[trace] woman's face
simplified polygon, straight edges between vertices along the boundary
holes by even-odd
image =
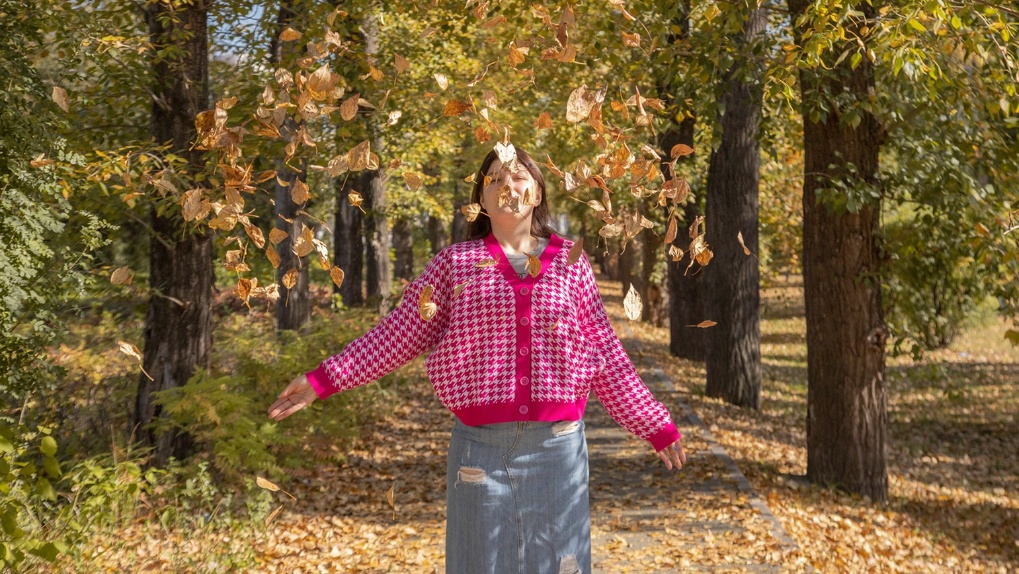
[[[493,222],[512,224],[531,217],[534,208],[541,200],[541,191],[528,169],[518,162],[515,170],[505,167],[500,160],[496,159],[490,165],[486,176],[490,178],[488,185],[483,188],[480,203]]]

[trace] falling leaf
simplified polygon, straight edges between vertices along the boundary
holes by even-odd
[[[474,279],[472,278],[459,284],[454,287],[454,299],[458,297],[466,286]]]
[[[507,60],[511,67],[515,67],[525,61],[525,54],[517,47],[515,42],[511,42],[507,56]]]
[[[678,262],[683,258],[684,252],[682,249],[674,245],[670,245],[668,252],[674,262]]]
[[[717,322],[709,320],[705,320],[695,325],[687,325],[690,327],[704,328],[708,328],[717,325]]]
[[[560,315],[553,324],[546,326],[545,329],[550,332],[556,330],[560,322],[562,317]]]
[[[238,295],[247,305],[251,292],[251,287],[252,285],[250,280],[245,278],[239,278],[237,287],[238,291]]]
[[[461,207],[461,211],[465,217],[468,222],[472,222],[477,219],[481,211],[481,205],[477,203],[470,203],[472,204],[465,205]]]
[[[265,243],[265,239],[260,228],[251,224],[244,224],[244,228],[246,233],[255,245],[260,249],[264,247]]]
[[[292,41],[302,38],[302,33],[288,26],[280,33],[279,38],[283,42]]]
[[[398,74],[408,69],[411,63],[406,59],[398,54],[395,55],[394,65],[396,70]]]
[[[482,96],[482,100],[485,105],[491,108],[497,108],[497,97],[494,91],[490,90],[484,90]]]
[[[291,197],[293,202],[298,205],[302,205],[310,199],[310,193],[307,184],[298,177],[295,180],[291,188]]]
[[[440,89],[444,91],[448,88],[449,83],[447,77],[442,73],[435,73],[433,76],[438,84]]]
[[[624,45],[632,47],[639,47],[641,39],[640,35],[635,33],[633,34],[628,34],[627,32],[623,31],[621,35]]]
[[[602,88],[596,91],[588,90],[586,84],[582,84],[581,86],[573,91],[569,97],[567,104],[567,111],[566,118],[569,123],[576,123],[582,121],[588,118],[595,106],[603,101],[608,88]]]
[[[474,267],[481,268],[485,268],[492,267],[498,264],[498,260],[491,258],[485,258],[476,263]]]
[[[568,254],[567,261],[567,265],[570,266],[578,262],[580,258],[583,254],[583,237],[580,237],[571,247]]]
[[[274,245],[278,244],[289,236],[289,233],[281,229],[273,227],[269,234],[269,241]]]
[[[38,168],[54,164],[54,160],[45,158],[45,153],[41,153],[32,160],[30,162],[30,166],[34,168]]]
[[[293,252],[299,257],[303,258],[311,253],[315,248],[312,229],[308,226],[304,226],[302,233],[295,241],[292,247]]]
[[[348,151],[347,157],[348,167],[349,171],[358,171],[370,168],[371,159],[370,140],[364,140],[352,149]]]
[[[494,147],[500,161],[504,166],[512,171],[515,169],[517,160],[516,148],[510,143],[497,142]]]
[[[430,300],[435,288],[430,285],[425,285],[420,292],[418,303],[420,316],[422,320],[427,321],[431,320],[436,315],[438,308],[436,304]]]
[[[389,126],[395,125],[402,115],[402,111],[398,110],[393,110],[389,115],[386,122],[386,125]]]
[[[632,283],[624,299],[624,310],[627,317],[632,321],[636,321],[640,319],[642,311],[642,302],[640,297],[634,288]]]
[[[550,115],[546,112],[542,112],[539,116],[535,121],[533,125],[536,129],[546,129],[551,128],[552,124]]]
[[[361,206],[363,202],[363,198],[359,192],[355,191],[351,191],[348,195],[348,200],[350,204],[363,210]]]
[[[283,510],[283,505],[281,504],[274,509],[267,517],[265,520],[265,526],[268,526],[279,514]]]
[[[664,240],[665,244],[670,245],[675,240],[678,230],[678,226],[677,221],[675,217],[670,217],[670,218],[665,238]]]
[[[526,270],[529,275],[533,278],[535,278],[541,273],[541,269],[542,265],[540,259],[530,253],[524,253],[527,257]]]
[[[337,288],[341,287],[344,279],[344,272],[337,266],[333,266],[330,270],[330,276]]]
[[[341,102],[340,109],[339,109],[341,118],[345,121],[351,121],[357,114],[359,108],[358,103],[360,98],[359,94],[355,94]]]
[[[142,357],[138,348],[138,347],[131,343],[122,340],[118,340],[118,346],[120,351],[125,354],[132,358],[142,361]]]
[[[369,70],[368,75],[374,80],[378,82],[382,81],[384,78],[384,73],[373,65],[369,63]]]
[[[58,86],[54,86],[52,89],[51,98],[65,113],[69,111],[69,107],[68,96],[66,90]]]
[[[474,135],[478,143],[485,143],[491,139],[491,134],[481,126],[479,126],[474,130]]]
[[[469,102],[465,102],[454,99],[449,101],[445,104],[442,115],[448,117],[456,117],[473,108],[473,105]]]
[[[288,289],[292,289],[296,285],[298,277],[298,272],[296,268],[292,268],[286,272],[282,278],[282,282],[284,286]]]
[[[395,521],[395,499],[394,501],[395,493],[395,484],[386,492],[386,499],[388,503],[391,507],[393,511],[393,518]]]
[[[694,149],[688,145],[680,143],[673,146],[670,153],[671,157],[674,158],[682,157],[693,153]]]
[[[128,266],[126,266],[115,269],[111,275],[111,283],[115,285],[130,285],[133,279],[133,274]]]
[[[423,184],[421,177],[417,174],[413,172],[403,172],[402,176],[405,182],[408,186],[411,191],[415,191],[421,188]]]
[[[745,244],[741,231],[738,231],[737,238],[744,252],[744,254],[749,256],[753,254],[748,248]]]
[[[203,195],[203,190],[199,188],[195,188],[187,191],[181,196],[182,215],[185,221],[192,221],[198,219],[204,219],[209,213],[212,207],[210,202]]]
[[[624,226],[620,223],[614,223],[603,226],[599,231],[599,235],[606,238],[610,237],[614,237],[619,235],[623,232]]]
[[[274,269],[278,268],[281,262],[281,258],[278,253],[272,245],[269,245],[266,249],[266,255]]]

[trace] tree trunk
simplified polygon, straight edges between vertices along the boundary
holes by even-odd
[[[670,341],[670,353],[681,358],[697,361],[705,361],[709,334],[705,330],[689,327],[704,320],[702,297],[703,273],[687,274],[685,261],[675,262],[667,255],[667,282]],[[668,179],[673,176],[666,164],[671,158],[671,149],[679,143],[694,148],[694,117],[685,117],[677,124],[673,124],[661,133],[659,142],[663,153],[662,171]],[[684,41],[690,37],[690,0],[680,0],[677,15],[672,18],[673,32],[670,36],[670,44]],[[671,72],[659,81],[660,91],[670,107],[674,105],[682,79]],[[683,222],[687,227],[701,214],[696,199],[688,199],[683,208]],[[690,238],[681,228],[672,244],[685,252],[689,246]],[[676,167],[693,161],[694,154],[680,159]]]
[[[706,239],[715,256],[704,271],[708,297],[704,299],[706,317],[718,323],[709,330],[710,341],[706,363],[706,394],[739,406],[760,410],[761,374],[759,303],[759,262],[756,257],[745,254],[737,239],[739,232],[752,254],[758,251],[759,128],[762,109],[762,91],[758,80],[761,67],[752,57],[733,65],[726,75],[721,118],[722,135],[719,147],[711,153],[707,185],[705,219]],[[763,32],[767,17],[764,9],[747,9],[743,32],[735,40],[747,53]],[[741,66],[752,66],[748,73],[740,73]]]
[[[183,459],[192,453],[192,440],[187,434],[170,431],[157,436],[149,425],[161,416],[161,408],[153,403],[153,393],[178,388],[186,384],[197,368],[209,368],[211,342],[211,315],[213,276],[211,232],[188,233],[182,220],[172,209],[162,215],[154,208],[151,215],[153,233],[150,248],[150,297],[145,321],[143,366],[146,374],[140,375],[132,424],[142,442],[155,448],[152,463],[161,467],[171,456]],[[150,37],[156,47],[153,71],[151,130],[156,142],[170,144],[170,152],[187,159],[189,174],[195,174],[205,167],[204,153],[191,148],[197,136],[193,122],[198,113],[208,108],[208,65],[207,6],[202,0],[177,7],[171,15],[165,3],[151,3],[144,9]]]
[[[306,225],[298,214],[299,206],[292,201],[291,192],[294,184],[299,180],[303,181],[304,175],[287,168],[282,160],[277,161],[277,181],[275,185],[275,208],[276,218],[275,225],[289,234],[276,247],[281,262],[276,271],[276,278],[280,291],[280,297],[276,305],[276,330],[299,330],[307,327],[310,320],[310,309],[308,256],[298,257],[293,248],[295,240],[303,233]],[[284,275],[292,270],[297,270],[296,283],[291,289],[287,289],[283,281]],[[288,185],[281,185],[278,181],[285,181]],[[292,124],[288,117],[287,124]]]
[[[428,218],[428,232],[430,244],[430,249],[433,256],[438,254],[448,243],[444,225],[441,219],[431,214]]]
[[[659,251],[663,244],[664,237],[657,235],[650,229],[642,230],[643,256],[641,271],[642,298],[644,303],[641,320],[657,327],[663,327],[667,314],[665,293],[662,286],[654,282],[652,277],[659,257]]]
[[[377,308],[380,314],[388,313],[391,283],[390,244],[388,225],[385,216],[385,195],[382,182],[381,169],[377,170],[365,170],[359,174],[359,188],[364,198],[363,206],[366,212],[364,219],[364,231],[366,250],[366,279],[368,304]]]
[[[402,217],[395,220],[392,234],[395,259],[394,264],[394,276],[399,279],[413,280],[414,276],[413,269],[413,226],[409,217]]]
[[[287,237],[276,246],[281,261],[276,270],[276,281],[280,290],[280,297],[277,302],[275,312],[277,330],[299,330],[308,326],[310,319],[310,302],[308,268],[308,257],[299,258],[293,250],[294,243],[303,231],[306,225],[298,214],[301,207],[293,201],[291,191],[297,181],[306,182],[303,159],[298,162],[299,171],[291,170],[281,158],[276,164],[275,192],[274,196],[275,226],[288,233]],[[292,0],[285,0],[281,3],[277,21],[277,32],[270,47],[274,65],[284,67],[290,63],[297,48],[294,43],[278,43],[275,37],[296,18]],[[304,123],[287,116],[280,131],[285,141],[291,142]],[[284,276],[293,270],[297,272],[296,283],[288,290],[283,281]]]
[[[635,239],[624,245],[620,242],[620,249],[618,256],[618,261],[616,270],[617,276],[616,278],[621,284],[624,297],[629,290],[635,279],[634,266],[637,259],[635,251],[639,249],[639,242]],[[633,287],[639,291],[639,286],[635,285]]]
[[[334,292],[339,293],[344,305],[348,307],[360,306],[364,304],[363,283],[364,247],[362,231],[362,211],[349,203],[348,196],[353,189],[354,176],[336,180],[334,184],[337,191],[334,231],[334,250],[335,264],[344,271],[345,277],[340,287],[334,287]]]
[[[867,190],[879,190],[878,167],[883,130],[875,116],[859,107],[859,102],[871,102],[875,84],[874,67],[865,56],[853,70],[848,57],[836,66],[834,62],[846,46],[834,46],[825,61],[830,70],[800,70],[801,99],[804,119],[803,269],[808,356],[807,476],[810,481],[865,495],[876,501],[887,500],[888,488],[885,452],[887,414],[884,366],[886,331],[881,311],[878,231],[881,200],[868,201],[856,211],[847,210],[844,188],[868,197]],[[811,5],[806,0],[788,0],[793,22]],[[878,8],[862,1],[854,5],[872,23]],[[859,120],[855,127],[840,114],[856,113]],[[804,30],[797,29],[796,38],[801,38]]]

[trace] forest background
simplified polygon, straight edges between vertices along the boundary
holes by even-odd
[[[437,251],[464,236],[467,220],[481,215],[469,196],[485,153],[518,145],[544,164],[552,209],[562,234],[577,239],[605,276],[623,283],[629,318],[663,329],[673,356],[705,366],[702,395],[751,412],[762,412],[762,290],[802,283],[805,375],[799,387],[802,474],[814,487],[846,493],[870,508],[889,504],[889,361],[925,374],[949,406],[965,398],[973,373],[945,367],[944,352],[965,333],[980,332],[1003,344],[1002,373],[1016,364],[1019,250],[1019,13],[1010,2],[795,0],[783,2],[466,2],[107,0],[55,2],[0,0],[0,212],[0,563],[12,570],[87,564],[94,554],[86,540],[142,520],[169,534],[208,527],[255,537],[281,512],[271,494],[311,467],[342,464],[368,423],[388,416],[408,381],[399,377],[332,399],[300,424],[272,424],[263,410],[282,385],[361,333],[399,302],[402,289]],[[1016,435],[1017,384],[1008,376],[964,414],[994,436]],[[981,456],[1013,463],[994,467],[990,496],[1016,516],[1015,442],[993,442]],[[1017,567],[1019,549],[1006,530],[987,553],[987,569]],[[253,549],[223,558],[243,568],[259,561]]]

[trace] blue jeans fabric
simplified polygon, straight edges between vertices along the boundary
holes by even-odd
[[[588,455],[583,421],[503,423],[470,427],[457,420],[453,429],[447,464],[446,574],[591,574],[591,545],[588,488]]]

